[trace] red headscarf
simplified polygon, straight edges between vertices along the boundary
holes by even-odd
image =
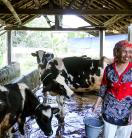
[[[115,48],[122,47],[131,47],[132,49],[132,43],[131,43],[126,40],[122,40],[120,41],[115,44]]]
[[[128,47],[132,48],[132,43],[129,42],[129,43]]]

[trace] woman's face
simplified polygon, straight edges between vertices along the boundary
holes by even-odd
[[[125,48],[121,48],[120,55],[120,63],[124,63],[129,62],[130,59],[132,55],[131,56],[131,52],[130,48],[126,47]]]

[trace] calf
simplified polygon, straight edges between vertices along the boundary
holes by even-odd
[[[50,136],[53,133],[51,125],[51,121],[53,114],[58,112],[58,109],[56,108],[52,108],[48,105],[45,105],[41,104],[34,94],[31,91],[24,83],[13,83],[15,84],[10,84],[2,86],[0,86],[0,137],[4,137],[4,136],[9,129],[17,122],[19,127],[19,130],[23,136],[24,134],[24,130],[23,128],[26,117],[31,116],[35,116],[36,121],[39,126],[46,136]]]

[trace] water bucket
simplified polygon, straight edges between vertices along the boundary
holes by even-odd
[[[104,123],[103,122],[100,118],[86,117],[85,119],[84,117],[85,130],[86,136],[89,138],[98,138],[100,134],[103,130]]]

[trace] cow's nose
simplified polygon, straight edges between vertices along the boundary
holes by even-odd
[[[39,64],[39,67],[42,69],[46,68],[45,67],[45,65],[43,64]]]
[[[70,96],[73,97],[75,96],[75,93],[74,93]]]
[[[51,132],[47,133],[44,134],[47,136],[51,136],[53,133],[52,129]]]

